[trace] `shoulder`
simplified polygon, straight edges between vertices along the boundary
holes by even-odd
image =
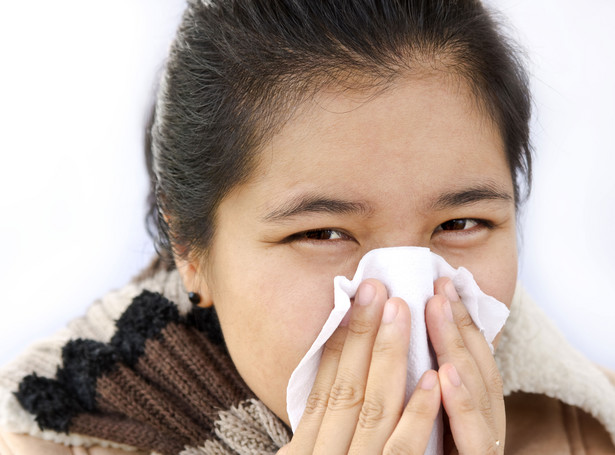
[[[39,341],[28,347],[19,356],[9,363],[0,367],[0,455],[33,454],[68,454],[82,455],[89,454],[98,455],[127,453],[122,450],[105,448],[105,441],[80,435],[41,431],[34,417],[18,403],[15,393],[23,379],[31,374],[41,378],[54,378],[63,361],[62,354],[63,349],[70,341],[84,339],[105,343],[109,342],[116,330],[115,323],[135,298],[147,290],[167,296],[177,305],[180,314],[185,314],[191,307],[183,288],[179,275],[173,270],[160,266],[159,261],[155,261],[150,268],[122,288],[110,292],[92,304],[83,316],[68,323],[66,327],[50,337]]]
[[[508,454],[581,453],[589,455],[596,454],[615,454],[615,448],[609,434],[601,423],[590,414],[575,406],[569,405],[557,399],[540,394],[517,392],[506,397],[507,428],[506,449]]]
[[[0,455],[41,455],[39,454],[51,455],[146,455],[146,452],[126,451],[119,449],[96,446],[88,448],[80,447],[73,447],[48,441],[29,435],[4,432],[0,431]]]
[[[510,316],[503,331],[496,358],[504,383],[507,413],[512,436],[506,440],[531,444],[531,435],[543,434],[545,444],[549,441],[571,442],[573,436],[601,440],[604,435],[610,440],[608,448],[601,452],[592,452],[585,449],[589,453],[615,453],[615,374],[597,366],[569,344],[563,335],[520,285],[512,302]],[[561,453],[550,449],[542,452],[520,451],[511,453]],[[567,448],[562,453],[586,453]]]

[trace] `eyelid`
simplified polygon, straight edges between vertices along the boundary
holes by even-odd
[[[283,239],[281,243],[303,242],[317,244],[334,243],[352,241],[358,243],[355,237],[343,229],[330,227],[322,227],[324,228],[307,229],[290,235]],[[473,235],[485,229],[490,230],[494,229],[497,225],[492,221],[480,218],[462,217],[457,218],[452,218],[444,222],[437,226],[432,235],[453,236]],[[475,222],[477,226],[473,226],[467,229],[453,230],[446,230],[442,229],[442,225],[448,222],[457,220],[462,220]],[[305,236],[311,233],[319,233],[329,231],[339,233],[341,238],[333,239],[311,239]]]
[[[491,230],[495,227],[495,223],[491,221],[485,219],[465,217],[466,218],[453,218],[442,223],[438,225],[434,231],[434,234],[438,234],[443,233],[446,235],[466,235],[478,230],[487,229]],[[468,229],[450,230],[446,230],[442,229],[442,225],[452,221],[460,220],[471,221],[478,224]]]
[[[355,238],[344,230],[335,228],[318,228],[316,229],[310,229],[306,230],[290,235],[283,240],[284,243],[288,243],[298,241],[310,242],[315,243],[329,243],[347,241],[351,240],[356,242]],[[325,232],[326,231],[330,231],[335,232],[340,234],[344,238],[334,239],[311,239],[304,237],[308,234],[313,233]]]

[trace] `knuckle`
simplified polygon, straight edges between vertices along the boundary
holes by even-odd
[[[353,408],[360,404],[363,398],[363,395],[360,389],[345,381],[341,382],[336,382],[333,386],[330,392],[327,407],[332,410],[344,410]]]
[[[471,328],[475,328],[475,325],[473,320],[470,315],[466,312],[460,314],[457,319],[457,324],[460,330],[463,330]]]
[[[413,403],[411,400],[404,410],[404,414],[405,414],[411,417],[412,421],[420,421],[424,419],[432,418],[432,410],[427,406],[425,406],[420,403]]]
[[[458,405],[458,411],[463,414],[469,414],[476,411],[476,406],[472,399],[469,397],[464,397],[459,400]]]
[[[329,398],[329,394],[319,390],[313,390],[309,396],[307,400],[305,409],[304,414],[311,415],[320,414],[326,409]]]
[[[354,335],[358,336],[362,336],[371,333],[373,330],[373,326],[370,322],[358,319],[351,319],[348,326],[349,332]]]
[[[452,346],[451,347],[453,352],[458,353],[463,353],[467,351],[465,343],[462,337],[460,336],[455,336],[452,342]]]
[[[492,413],[491,408],[491,402],[489,397],[487,394],[483,394],[479,399],[478,404],[478,408],[482,414],[488,418],[490,418]]]
[[[363,402],[361,411],[359,417],[359,426],[364,429],[373,429],[378,427],[381,423],[385,415],[385,411],[384,407],[381,403],[374,400],[367,400]]]
[[[375,342],[372,353],[373,351],[373,355],[382,357],[386,357],[397,350],[398,343],[393,342],[397,340],[386,340],[380,339]]]
[[[324,346],[323,355],[331,355],[334,357],[338,357],[341,355],[343,348],[344,344],[343,341],[333,341],[330,339]]]

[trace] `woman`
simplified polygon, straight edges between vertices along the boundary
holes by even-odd
[[[607,375],[567,348],[517,285],[516,213],[532,174],[528,127],[530,104],[525,76],[511,48],[477,1],[385,2],[238,1],[190,2],[172,49],[159,92],[151,135],[152,207],[161,255],[149,270],[124,289],[106,297],[54,339],[41,344],[3,372],[3,449],[9,453],[68,451],[58,444],[93,447],[90,452],[128,449],[164,453],[423,453],[441,405],[449,428],[445,434],[445,453],[504,453],[613,452],[615,391]],[[295,433],[290,434],[285,392],[291,374],[316,337],[332,308],[332,277],[353,275],[362,256],[373,249],[400,246],[426,246],[453,266],[469,268],[482,291],[509,306],[512,313],[499,340],[495,360],[448,279],[437,280],[426,310],[426,325],[439,368],[425,372],[405,408],[403,404],[410,321],[409,308],[375,279],[362,282],[346,320],[327,343],[308,405]]]

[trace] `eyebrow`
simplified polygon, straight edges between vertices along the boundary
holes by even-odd
[[[456,191],[444,193],[439,196],[430,204],[430,208],[435,211],[451,208],[465,206],[484,201],[492,200],[506,202],[514,202],[514,197],[508,192],[500,188],[494,183],[487,183]]]
[[[358,214],[363,215],[370,214],[373,210],[367,203],[360,201],[350,201],[332,198],[316,195],[301,195],[287,202],[263,216],[263,220],[269,222],[279,222],[284,220],[290,218],[305,214],[317,213],[336,214],[344,215],[351,214]]]
[[[262,220],[266,222],[282,222],[287,219],[306,214],[322,213],[344,215],[350,214],[367,215],[373,214],[373,209],[368,203],[360,201],[351,201],[310,194],[298,196],[284,203],[263,216]],[[487,200],[497,200],[505,202],[513,202],[514,198],[510,193],[501,189],[494,183],[487,183],[456,191],[443,193],[429,204],[430,209],[436,211],[451,208],[470,205]]]

